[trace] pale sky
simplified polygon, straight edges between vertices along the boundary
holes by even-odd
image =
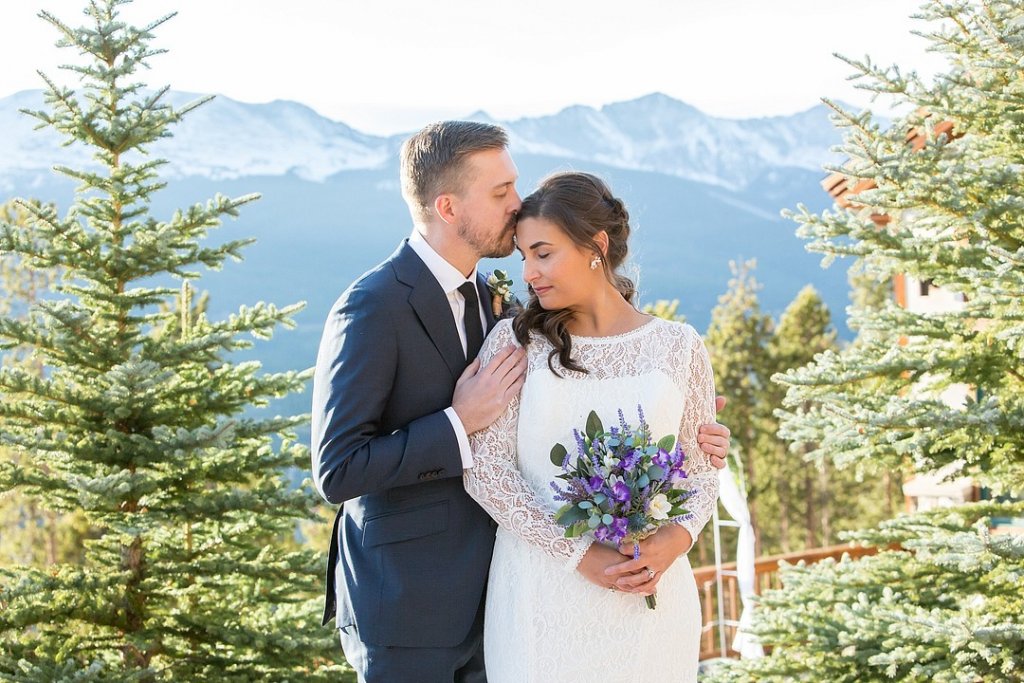
[[[790,114],[814,106],[822,95],[869,107],[869,94],[855,90],[846,79],[852,69],[830,55],[834,52],[931,74],[944,68],[942,57],[924,51],[925,41],[909,32],[926,26],[909,18],[920,6],[919,0],[859,0],[855,3],[814,0],[522,0],[516,3],[461,0],[139,0],[123,9],[123,17],[140,25],[173,10],[179,14],[157,30],[154,45],[171,52],[151,59],[152,70],[142,77],[151,86],[168,84],[177,90],[221,94],[250,103],[286,99],[305,103],[320,113],[371,134],[411,131],[430,121],[483,110],[500,119],[549,114],[576,103],[597,106],[658,91],[684,101],[714,116],[737,118]],[[86,0],[1,0],[0,96],[43,86],[36,69],[71,84],[56,67],[73,59],[69,50],[55,49],[56,31],[35,14],[44,8],[71,25],[79,25]]]

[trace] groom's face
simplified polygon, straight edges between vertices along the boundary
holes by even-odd
[[[459,237],[474,249],[480,257],[497,258],[507,256],[512,252],[517,213],[521,206],[521,200],[515,188],[518,173],[507,149],[478,151],[467,157],[462,191],[457,199],[458,209],[456,225]]]

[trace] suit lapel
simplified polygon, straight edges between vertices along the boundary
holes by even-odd
[[[411,288],[408,301],[413,310],[454,377],[459,377],[467,364],[446,294],[430,271],[404,240],[393,258],[393,264],[397,279]]]
[[[476,283],[480,300],[483,308],[487,325],[485,333],[485,338],[496,324],[496,320],[493,310],[493,296],[487,286],[485,276],[478,271]]]

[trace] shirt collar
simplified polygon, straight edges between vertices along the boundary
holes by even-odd
[[[409,239],[409,245],[425,264],[447,295],[455,292],[459,286],[466,282],[476,283],[477,271],[475,266],[469,278],[463,276],[461,272],[437,253],[415,227]]]

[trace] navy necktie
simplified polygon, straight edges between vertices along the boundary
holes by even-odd
[[[466,338],[466,356],[468,361],[472,361],[478,354],[483,342],[483,333],[480,318],[480,308],[477,290],[475,283],[467,282],[459,286],[458,291],[464,296],[465,302],[463,319]]]

